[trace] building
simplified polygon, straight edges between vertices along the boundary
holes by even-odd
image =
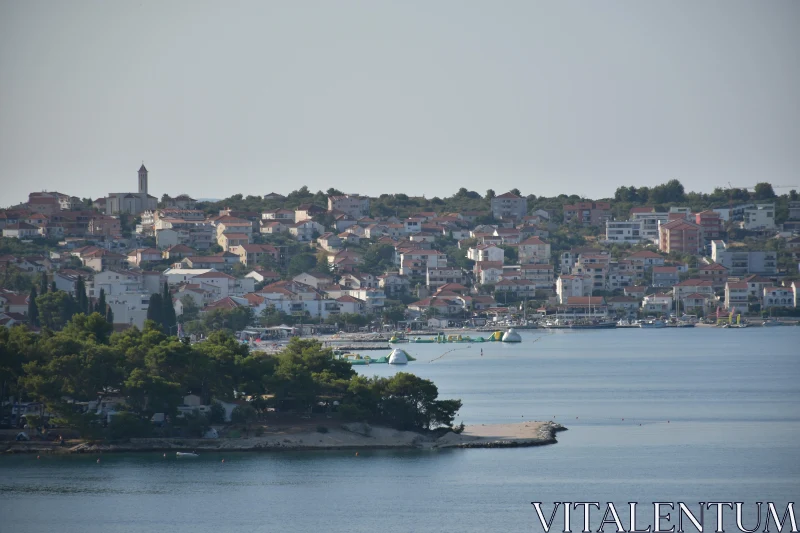
[[[706,243],[720,238],[723,229],[722,220],[719,213],[711,210],[707,210],[699,213],[695,214],[695,223],[701,227],[703,238]]]
[[[518,256],[520,264],[535,263],[548,263],[550,260],[550,244],[538,237],[532,236],[521,242],[518,246]]]
[[[338,195],[328,197],[328,212],[338,211],[349,215],[357,219],[365,216],[369,216],[370,204],[370,198],[358,195]]]
[[[774,307],[785,307],[790,308],[795,306],[794,292],[792,287],[784,287],[768,286],[763,288],[762,307],[762,311]]]
[[[460,267],[436,267],[432,268],[428,268],[426,275],[426,285],[433,291],[447,284],[453,283],[462,284],[465,282],[465,278],[464,273]]]
[[[608,220],[606,223],[606,233],[605,242],[610,244],[623,243],[637,244],[643,240],[642,231],[643,222],[641,220],[633,221],[614,221]]]
[[[486,261],[503,263],[505,253],[503,249],[497,246],[488,244],[477,245],[475,248],[469,248],[467,252],[467,258],[473,261],[480,262]]]
[[[749,307],[749,294],[747,282],[732,282],[728,281],[725,286],[725,296],[724,305],[726,309],[730,310],[734,308],[747,311]]]
[[[18,222],[20,223],[9,224],[4,227],[2,231],[3,237],[10,238],[14,238],[22,240],[42,237],[39,231],[39,228],[33,225],[23,222]]]
[[[576,223],[580,225],[591,225],[596,226],[605,225],[606,221],[611,220],[611,204],[608,202],[582,202],[572,205],[564,205],[564,222],[568,224],[572,223]]]
[[[511,192],[507,192],[491,199],[490,203],[493,217],[497,219],[508,218],[513,218],[520,219],[527,215],[527,199]]]
[[[654,313],[659,314],[667,314],[673,309],[673,299],[671,295],[664,293],[656,293],[658,294],[645,295],[642,299],[642,303],[641,307],[643,312],[646,314]]]
[[[660,223],[659,228],[659,250],[666,253],[677,252],[696,254],[700,253],[703,245],[702,228],[696,224],[683,219],[679,219],[664,223]]]
[[[591,278],[577,275],[560,275],[556,282],[556,293],[558,297],[558,302],[562,304],[566,304],[569,297],[577,297],[590,296],[592,292],[592,283]]]
[[[657,287],[671,287],[675,285],[679,282],[679,272],[677,267],[673,266],[659,266],[652,268],[652,286]]]
[[[726,242],[719,240],[711,241],[711,256],[713,261],[726,268],[729,276],[740,277],[749,274],[772,275],[776,274],[777,270],[777,252],[773,251],[749,251],[736,248],[727,248]]]
[[[714,297],[714,288],[711,281],[692,278],[694,279],[688,279],[673,286],[673,298],[681,300],[688,295],[700,293],[710,297]]]
[[[110,215],[126,214],[137,215],[149,210],[156,210],[158,201],[157,198],[148,194],[148,169],[142,164],[138,172],[138,192],[134,193],[110,193],[105,199],[105,214]]]
[[[696,276],[698,279],[709,280],[715,288],[720,288],[724,287],[728,279],[728,269],[719,263],[711,263],[709,264],[704,264],[698,265],[698,272]]]
[[[631,221],[641,221],[641,237],[654,243],[659,243],[659,224],[669,222],[669,213],[665,212],[656,212],[649,208],[649,211],[635,211],[632,208]]]
[[[757,204],[744,207],[742,226],[744,230],[766,230],[775,228],[775,203],[770,204]]]

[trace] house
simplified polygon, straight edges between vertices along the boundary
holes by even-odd
[[[654,313],[659,314],[666,314],[670,313],[673,307],[673,299],[671,295],[666,293],[657,293],[655,294],[645,295],[642,299],[641,309],[646,314]]]
[[[338,305],[338,313],[363,314],[365,307],[365,302],[349,295],[343,295],[335,300]]]
[[[552,265],[548,263],[546,264],[529,263],[527,264],[521,264],[518,269],[521,279],[525,279],[534,283],[537,289],[545,289],[552,290],[554,283],[554,270]]]
[[[452,266],[450,267],[428,267],[426,274],[426,284],[430,289],[435,291],[438,288],[451,283],[461,284],[465,282],[465,278],[463,270],[459,267]]]
[[[162,258],[169,260],[177,260],[179,261],[185,257],[191,257],[195,255],[195,250],[190,247],[183,244],[178,244],[167,247],[162,253]]]
[[[679,275],[678,268],[674,266],[656,266],[652,268],[652,286],[659,287],[671,287],[675,285],[679,282]]]
[[[504,261],[505,253],[503,249],[497,246],[489,244],[484,244],[482,245],[478,245],[473,248],[469,248],[467,252],[467,258],[473,261],[480,262],[488,261],[491,262],[498,262],[503,263]]]
[[[714,288],[711,281],[694,278],[692,279],[688,279],[673,286],[673,297],[682,301],[685,296],[692,294],[704,294],[710,297],[714,297]]]
[[[582,225],[602,226],[611,218],[611,204],[608,202],[578,202],[580,203],[569,205],[564,205],[564,223],[568,224],[575,223]]]
[[[681,312],[696,314],[704,313],[712,307],[714,303],[713,295],[709,295],[708,293],[691,293],[684,296],[680,297],[681,305]]]
[[[161,250],[154,248],[141,248],[139,249],[135,249],[128,253],[127,258],[128,263],[138,266],[146,262],[160,262],[163,258]]]
[[[162,201],[167,208],[175,208],[185,210],[192,209],[196,206],[197,201],[186,194],[181,194],[173,198],[166,194],[162,197]]]
[[[83,265],[97,272],[109,269],[115,269],[124,268],[127,264],[126,257],[119,254],[113,253],[103,249],[98,250],[81,256],[81,260]]]
[[[364,216],[369,216],[370,200],[367,196],[353,195],[337,195],[328,197],[328,212],[339,211],[356,218]]]
[[[42,236],[39,231],[39,228],[30,224],[23,222],[17,222],[19,223],[9,224],[4,227],[2,231],[3,238],[29,239],[38,238]]]
[[[795,295],[792,287],[786,287],[768,286],[763,288],[762,305],[762,310],[768,309],[774,307],[783,307],[790,308],[796,306]]]
[[[593,297],[571,296],[567,300],[563,305],[558,308],[559,315],[569,318],[604,318],[608,316],[608,307],[604,297]]]
[[[2,301],[2,311],[5,313],[15,313],[21,315],[27,316],[28,312],[29,295],[24,293],[20,293],[0,288],[0,298]]]
[[[659,254],[649,250],[642,250],[628,255],[626,259],[632,263],[638,265],[640,265],[645,269],[658,266],[664,266],[665,262],[665,258]]]
[[[482,262],[476,263],[477,275],[478,282],[482,285],[493,284],[497,283],[501,278],[505,271],[501,262],[496,262],[484,261]]]
[[[561,305],[567,303],[570,297],[587,297],[591,295],[593,285],[590,277],[582,275],[560,275],[556,281],[556,293],[558,297],[558,301]]]
[[[505,293],[517,299],[533,297],[535,295],[536,285],[532,282],[528,280],[518,279],[500,279],[495,285],[495,295],[501,293]],[[507,295],[503,300],[507,299]]]
[[[310,242],[318,235],[322,234],[324,231],[324,227],[319,223],[309,219],[301,219],[301,221],[290,225],[288,229],[289,233],[297,240],[303,242]]]
[[[326,232],[317,238],[317,243],[323,250],[334,252],[339,250],[342,246],[342,240],[339,236],[335,234],[330,232]]]
[[[646,293],[647,287],[643,286],[629,286],[623,288],[623,294],[627,296],[632,296],[636,297],[640,299],[644,297]]]
[[[231,252],[237,254],[239,258],[239,262],[246,266],[253,267],[267,257],[270,257],[277,262],[279,258],[279,252],[274,246],[266,244],[245,244],[231,248]]]
[[[333,284],[333,280],[330,276],[314,273],[310,273],[306,272],[298,275],[291,279],[294,280],[292,281],[306,285],[315,289],[322,289]]]
[[[231,251],[231,248],[248,244],[250,243],[250,237],[244,233],[223,233],[218,235],[217,242],[225,251]]]
[[[748,296],[761,300],[763,297],[763,289],[773,285],[773,282],[767,278],[755,275],[751,275],[739,280],[748,284]]]
[[[614,296],[606,299],[609,311],[618,315],[632,316],[636,316],[638,310],[640,305],[640,300],[632,296]]]
[[[378,287],[382,289],[387,296],[387,297],[394,298],[408,293],[410,283],[407,277],[399,274],[400,273],[389,273],[377,276]]]
[[[262,219],[260,226],[260,233],[265,234],[276,234],[284,232],[288,230],[288,225],[279,221],[275,220]]]
[[[746,311],[749,309],[749,302],[748,283],[743,281],[735,282],[728,281],[725,286],[725,294],[724,307],[729,310],[734,308]]]
[[[698,265],[698,272],[696,276],[699,279],[709,280],[715,288],[720,288],[724,287],[728,279],[728,272],[727,268],[720,264],[711,262],[710,264],[702,264]]]
[[[264,200],[278,200],[282,201],[286,199],[286,197],[278,193],[272,192],[264,195]]]
[[[509,192],[493,197],[490,202],[492,214],[495,219],[510,218],[522,219],[527,213],[527,199],[512,192]]]
[[[659,250],[666,253],[675,252],[698,254],[703,248],[702,228],[698,225],[683,219],[679,219],[664,223],[659,225]]]
[[[287,225],[292,224],[296,222],[295,217],[295,211],[290,209],[275,209],[277,210],[266,211],[261,214],[262,221],[277,221]]]
[[[295,210],[295,216],[294,220],[297,222],[302,222],[313,218],[314,217],[325,213],[325,209],[313,204],[307,203],[298,206]],[[325,228],[320,228],[320,234]]]
[[[271,283],[279,280],[282,278],[278,272],[265,270],[261,269],[255,269],[244,276],[249,277],[254,279],[258,283]]]
[[[533,263],[549,263],[550,259],[550,244],[539,237],[533,236],[521,242],[518,247],[518,255],[520,264]]]

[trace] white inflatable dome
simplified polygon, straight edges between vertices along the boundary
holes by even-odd
[[[521,342],[521,337],[512,327],[503,335],[502,340],[504,342]]]
[[[391,353],[388,360],[388,364],[408,364],[408,359],[407,354],[404,350],[400,349],[394,349]]]

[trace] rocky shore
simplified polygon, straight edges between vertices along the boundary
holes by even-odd
[[[403,449],[489,448],[535,446],[556,443],[556,433],[567,428],[553,422],[536,422],[532,421],[512,424],[478,425],[466,426],[462,433],[449,432],[440,436],[397,430],[360,423],[352,423],[330,428],[323,432],[312,430],[297,432],[276,431],[258,437],[206,439],[185,439],[163,438],[131,439],[127,442],[94,444],[85,442],[70,446],[60,447],[34,441],[5,443],[5,453],[96,453],[166,451],[249,451]]]

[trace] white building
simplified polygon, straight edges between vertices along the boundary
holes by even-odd
[[[496,219],[505,218],[516,218],[520,219],[527,214],[527,202],[526,198],[517,195],[511,192],[507,192],[491,199],[491,208],[492,214]]]
[[[370,202],[370,198],[358,195],[340,195],[338,196],[330,196],[328,199],[328,211],[339,211],[347,214],[357,219],[365,216],[369,216]]]
[[[504,255],[505,253],[503,249],[497,246],[489,244],[482,245],[479,245],[474,248],[469,248],[467,252],[467,258],[473,261],[480,262],[484,261],[497,262],[504,262]]]
[[[755,204],[744,208],[742,228],[746,230],[762,230],[775,228],[775,203],[771,204]]]
[[[556,292],[559,304],[566,304],[569,297],[584,297],[591,296],[592,290],[592,283],[591,278],[578,275],[560,275],[556,282]]]
[[[149,210],[156,210],[158,201],[157,198],[148,194],[148,172],[143,163],[138,172],[138,193],[110,193],[105,199],[105,214],[109,215],[126,214],[137,215]]]
[[[606,234],[605,241],[608,243],[625,243],[636,244],[642,241],[644,238],[642,234],[643,220],[621,221],[609,221],[606,221]]]

